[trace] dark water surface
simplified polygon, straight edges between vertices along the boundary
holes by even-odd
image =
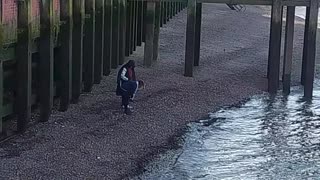
[[[302,100],[303,92],[303,87],[295,87],[289,97],[282,96],[280,92],[277,97],[271,97],[267,94],[255,96],[249,101],[240,107],[225,108],[215,113],[210,114],[208,119],[195,123],[190,124],[188,132],[184,135],[181,149],[171,151],[163,155],[157,160],[151,163],[144,174],[133,179],[171,180],[172,179],[182,180],[187,179],[204,179],[208,180],[217,179],[287,179],[320,179],[320,84],[319,81],[315,83],[314,98],[312,102],[306,102]]]

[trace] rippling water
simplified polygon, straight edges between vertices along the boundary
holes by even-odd
[[[302,100],[303,91],[301,87],[294,88],[291,95],[287,97],[282,96],[280,92],[276,97],[271,97],[266,94],[252,97],[252,99],[240,107],[225,108],[215,113],[210,114],[210,118],[189,125],[189,131],[183,136],[184,141],[181,149],[169,152],[157,161],[151,164],[148,168],[146,173],[139,177],[139,179],[159,179],[164,180],[175,179],[179,180],[190,179],[261,179],[320,179],[320,84],[318,81],[315,85],[314,96],[313,102],[306,102]]]

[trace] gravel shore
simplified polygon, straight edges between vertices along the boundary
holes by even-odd
[[[30,127],[27,132],[12,139],[0,145],[0,179],[124,179],[142,172],[146,163],[160,153],[175,146],[175,137],[182,133],[187,123],[194,121],[226,105],[235,104],[255,94],[261,93],[267,89],[266,71],[267,67],[270,21],[268,13],[264,13],[266,8],[248,6],[244,12],[232,11],[225,5],[204,4],[203,9],[201,52],[200,66],[195,68],[194,78],[183,77],[186,17],[186,9],[161,28],[160,41],[160,59],[150,68],[142,68],[143,54],[143,48],[139,48],[130,58],[136,60],[138,65],[136,72],[139,79],[143,79],[146,83],[146,89],[139,92],[134,103],[134,113],[130,116],[124,115],[120,107],[120,98],[114,94],[115,88],[116,70],[109,76],[104,78],[101,84],[95,86],[91,93],[82,95],[78,104],[71,105],[67,112],[54,112],[49,121]],[[297,24],[294,55],[294,72],[293,83],[297,82],[300,72],[301,57],[303,34],[303,23],[297,18]]]

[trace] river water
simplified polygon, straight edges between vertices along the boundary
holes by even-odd
[[[135,179],[170,180],[201,179],[205,180],[222,179],[272,179],[276,180],[283,179],[320,179],[320,81],[315,82],[314,97],[311,103],[303,100],[303,87],[294,87],[291,95],[287,97],[283,96],[281,92],[275,97],[270,97],[267,93],[255,96],[239,107],[226,107],[217,112],[210,114],[208,118],[189,125],[187,133],[182,137],[181,148],[174,150],[162,155],[159,159],[153,162],[146,168],[146,172]]]

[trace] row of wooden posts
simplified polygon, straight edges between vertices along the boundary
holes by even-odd
[[[63,111],[67,110],[70,103],[76,103],[82,92],[90,92],[94,84],[99,84],[103,75],[107,76],[114,69],[125,62],[125,57],[129,55],[145,42],[145,52],[144,65],[149,66],[158,58],[159,36],[160,27],[165,24],[175,15],[186,7],[186,3],[171,1],[152,1],[148,2],[132,0],[41,0],[14,0],[17,8],[17,16],[12,19],[17,21],[17,26],[9,31],[18,31],[16,41],[11,43],[1,42],[2,48],[0,52],[0,105],[0,132],[4,132],[3,119],[9,116],[17,117],[17,131],[22,132],[27,128],[31,115],[31,106],[39,107],[40,116],[39,121],[47,121],[51,114],[54,96],[60,99],[59,109]],[[39,37],[33,37],[32,30],[34,22],[31,22],[34,9],[32,5],[33,1],[38,1],[39,5]],[[54,9],[54,1],[60,1],[59,12]],[[2,22],[2,29],[10,28]],[[5,0],[1,0],[1,5],[4,6]],[[0,16],[4,16],[2,11]]]
[[[268,67],[268,91],[272,94],[276,94],[279,88],[281,52],[281,40],[283,16],[283,7],[287,6],[284,54],[283,73],[282,79],[283,83],[283,91],[286,95],[290,93],[293,44],[294,31],[295,9],[296,6],[306,6],[306,14],[304,40],[302,64],[301,82],[304,86],[304,96],[307,100],[312,98],[313,93],[313,89],[315,66],[316,42],[316,37],[318,21],[319,0],[304,0],[306,1],[296,0],[287,1],[283,0],[236,0],[232,3],[255,5],[272,5],[271,14],[271,22],[269,46]],[[186,41],[185,68],[185,76],[193,77],[193,67],[199,65],[200,44],[201,24],[201,16],[202,2],[209,3],[230,3],[229,0],[188,0],[188,15]]]

